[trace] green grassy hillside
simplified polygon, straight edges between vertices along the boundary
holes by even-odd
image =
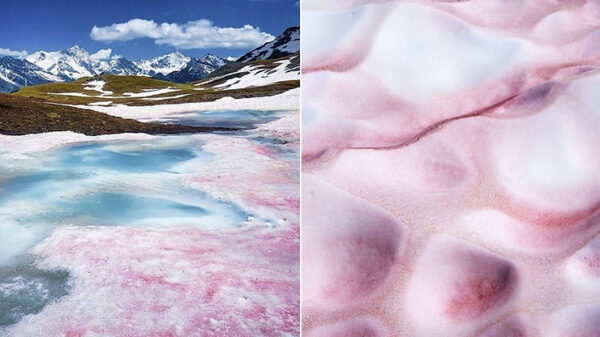
[[[51,102],[69,104],[86,104],[94,102],[111,101],[124,104],[136,99],[130,98],[106,98],[100,97],[101,93],[95,90],[86,90],[86,83],[96,80],[101,80],[106,82],[102,90],[114,92],[111,96],[123,96],[125,92],[133,93],[137,93],[141,92],[145,89],[159,89],[172,88],[184,91],[194,90],[192,86],[163,81],[147,77],[134,76],[101,75],[94,77],[85,77],[72,82],[51,83],[33,86],[24,87],[11,95],[17,96],[41,98]],[[91,97],[84,97],[60,95],[54,93],[79,93]]]
[[[134,120],[116,117],[93,111],[48,103],[38,98],[26,98],[13,95],[0,94],[0,134],[11,135],[20,135],[56,131],[72,131],[89,135],[128,133],[168,134],[223,131],[231,131],[236,130],[231,128],[199,127],[192,127],[173,124],[167,125],[163,124],[145,123]]]
[[[179,84],[146,77],[135,76],[99,75],[100,76],[82,78],[76,81],[67,83],[53,83],[24,87],[10,95],[14,96],[32,98],[38,98],[50,102],[62,104],[71,104],[76,105],[110,101],[114,104],[139,105],[172,104],[211,101],[224,97],[240,98],[275,95],[300,86],[299,81],[287,81],[259,87],[231,90],[221,90],[205,86],[200,87],[193,84]],[[145,90],[167,88],[177,89],[177,91],[151,96],[152,99],[129,97],[122,97],[124,93],[139,93]],[[101,93],[97,91],[84,89],[87,83],[94,80],[102,80],[106,83],[102,89],[106,91],[112,91],[112,97],[100,97]],[[55,93],[78,93],[89,97],[59,95]],[[164,100],[153,100],[156,98],[164,98]],[[184,95],[184,97],[173,97]]]

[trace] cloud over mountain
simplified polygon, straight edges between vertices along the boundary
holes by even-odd
[[[188,22],[184,24],[170,23],[157,23],[152,20],[148,20],[136,18],[123,23],[116,23],[109,26],[98,27],[94,25],[89,36],[94,40],[107,42],[118,41],[125,41],[142,38],[149,38],[154,40],[156,44],[164,44],[183,49],[208,48],[253,48],[273,39],[274,36],[265,32],[261,32],[259,28],[251,25],[245,25],[239,28],[229,27],[219,27],[209,20],[203,19]]]
[[[29,54],[25,51],[14,51],[10,49],[4,48],[0,48],[0,56],[10,56],[20,58],[22,58],[28,55]]]

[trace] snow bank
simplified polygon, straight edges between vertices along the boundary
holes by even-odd
[[[72,96],[79,97],[98,97],[96,96],[91,96],[86,94],[75,92],[63,92],[57,93],[51,92],[47,94],[54,95]]]
[[[124,96],[129,97],[135,98],[136,97],[146,97],[158,95],[166,93],[175,92],[180,91],[180,89],[176,89],[172,88],[168,87],[170,88],[158,89],[154,89],[147,90],[149,89],[143,89],[143,91],[138,93],[134,93],[128,92],[123,93]]]
[[[61,131],[59,132],[53,132],[15,136],[0,135],[0,153],[3,159],[23,159],[29,158],[28,155],[33,153],[47,151],[62,146],[73,143],[90,141],[126,140],[148,140],[158,137],[140,133],[119,134],[95,136],[88,136],[70,131]]]
[[[210,102],[206,102],[175,104],[162,104],[150,106],[135,106],[117,105],[109,107],[81,105],[69,105],[79,108],[92,110],[123,118],[131,118],[143,121],[159,120],[177,115],[183,112],[190,112],[224,110],[299,110],[300,100],[300,89],[296,88],[278,95],[261,97],[235,99],[230,97],[226,97]]]
[[[84,90],[98,91],[101,94],[99,96],[95,96],[84,94],[85,93],[73,92],[50,93],[48,94],[57,95],[84,97],[117,98],[132,98],[149,97],[167,93],[176,92],[181,90],[170,87],[161,89],[142,89],[142,92],[134,93],[130,92],[126,92],[121,96],[113,96],[113,91],[103,90],[103,86],[107,83],[104,81],[95,80],[97,81],[92,81],[82,84]],[[170,98],[183,97],[181,96],[176,96],[174,97],[168,97]],[[166,97],[161,99],[167,99]]]
[[[161,100],[174,99],[188,96],[191,94],[182,94],[178,95],[165,97],[155,97],[143,98],[143,100],[150,101],[159,101]],[[140,97],[142,96],[137,96]]]
[[[92,106],[108,106],[112,104],[112,101],[107,101],[103,102],[98,102],[90,103],[87,105]]]

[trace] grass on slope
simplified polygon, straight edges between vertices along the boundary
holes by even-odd
[[[124,133],[173,134],[182,133],[208,132],[217,131],[231,131],[236,130],[231,128],[211,127],[193,127],[174,124],[164,124],[144,123],[134,120],[116,117],[93,111],[47,103],[40,99],[32,98],[25,98],[12,95],[0,94],[0,134],[11,135],[20,135],[56,131],[72,131],[89,135],[94,135]]]
[[[72,82],[51,83],[39,85],[24,87],[11,95],[17,96],[42,98],[51,102],[67,104],[86,104],[94,102],[111,101],[124,104],[136,99],[130,98],[108,98],[100,97],[100,92],[93,90],[85,90],[86,83],[95,80],[101,80],[106,82],[102,90],[114,92],[111,96],[121,96],[127,92],[136,93],[141,92],[145,89],[156,89],[173,88],[183,90],[192,90],[191,86],[169,82],[141,76],[120,76],[107,74],[93,77],[84,77]],[[56,95],[52,93],[65,93],[67,92],[80,93],[93,97],[83,97],[63,95]],[[159,95],[152,97],[161,97]]]
[[[129,76],[107,75],[102,75],[95,78],[106,81],[103,90],[113,91],[114,95],[121,95],[126,92],[135,93],[141,92],[145,89],[158,89],[169,88],[169,87],[182,90],[188,90],[194,88],[188,85],[170,82],[142,76]]]
[[[161,104],[173,104],[199,102],[213,101],[220,98],[227,97],[242,98],[275,95],[300,86],[299,81],[285,81],[266,86],[231,90],[224,90],[214,89],[209,86],[201,87],[190,84],[179,84],[147,77],[135,76],[101,75],[94,77],[86,77],[70,83],[54,83],[25,87],[10,95],[31,98],[39,98],[50,102],[63,104],[82,105],[91,103],[111,101],[115,104],[137,105],[141,106]],[[156,101],[130,97],[120,98],[113,98],[99,97],[99,91],[84,90],[85,83],[93,80],[102,80],[106,82],[102,90],[114,92],[111,96],[121,96],[126,92],[138,93],[146,89],[157,89],[172,88],[179,89],[179,91],[150,96],[154,98],[167,98]],[[82,97],[51,94],[51,93],[74,92],[85,94],[94,97]],[[168,99],[170,97],[183,94],[188,95],[184,97]],[[193,90],[199,88],[203,90]]]
[[[137,100],[132,102],[128,105],[137,106],[143,106],[159,104],[175,104],[201,102],[213,101],[225,97],[231,97],[236,99],[277,95],[300,86],[300,80],[292,80],[290,81],[283,81],[264,86],[239,89],[225,90],[218,90],[212,89],[198,90],[187,92],[188,96],[171,99],[166,99],[159,101],[153,101]],[[156,98],[161,96],[152,96]]]
[[[84,86],[83,83],[87,82],[90,78],[83,78],[73,82],[68,82],[50,83],[32,86],[23,87],[16,92],[12,93],[12,95],[26,97],[32,97],[45,98],[60,103],[66,102],[75,99],[83,102],[94,101],[99,101],[94,98],[75,97],[73,96],[53,95],[51,93],[75,92],[84,94],[90,96],[98,96],[100,92],[92,90],[83,90]]]

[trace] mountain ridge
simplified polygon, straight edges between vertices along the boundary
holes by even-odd
[[[6,56],[4,57],[0,57],[0,92],[8,92],[16,90],[23,86],[40,84],[60,81],[60,78],[27,61]]]
[[[197,81],[207,77],[215,71],[232,63],[246,63],[259,60],[277,59],[286,56],[299,53],[299,26],[293,26],[288,28],[273,40],[266,43],[259,47],[252,50],[233,62],[227,60],[209,53],[199,58],[187,56],[178,51],[147,59],[133,61],[121,56],[114,56],[109,59],[98,59],[79,45],[74,45],[66,49],[57,51],[49,51],[40,50],[21,59],[8,56],[0,58],[0,92],[12,92],[24,86],[55,82],[71,82],[84,77],[92,77],[105,74],[152,77],[158,79],[178,83],[187,83]]]
[[[210,53],[200,58],[190,57],[184,55],[178,51],[148,59],[133,61],[121,56],[114,56],[108,60],[99,60],[92,58],[91,54],[77,44],[64,50],[50,52],[42,50],[33,53],[22,59],[9,56],[0,57],[0,92],[12,92],[24,86],[55,82],[70,82],[85,77],[91,77],[103,74],[124,75],[152,77],[170,80],[165,76],[188,68],[191,75],[180,74],[173,77],[180,78],[180,82],[186,80],[193,81],[199,79],[227,63],[225,60]],[[202,65],[201,72],[197,67],[197,63]]]
[[[264,44],[252,50],[238,58],[235,62],[240,62],[244,63],[258,60],[275,59],[294,54],[300,51],[300,26],[293,26],[287,28],[282,34],[278,35],[275,39]]]

